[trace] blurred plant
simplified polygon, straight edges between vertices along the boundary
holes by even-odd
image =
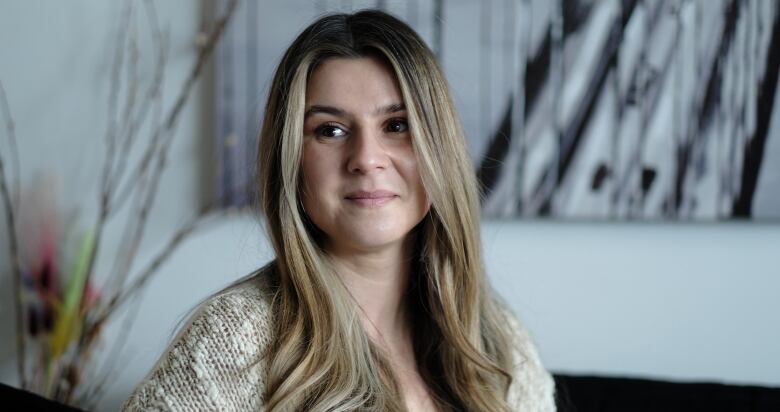
[[[93,281],[85,285],[86,265],[94,247],[94,232],[78,233],[74,231],[78,226],[75,213],[68,213],[63,219],[59,215],[61,208],[57,203],[56,185],[52,179],[34,183],[32,191],[27,193],[22,203],[26,206],[14,216],[19,222],[17,239],[20,247],[21,259],[22,293],[21,298],[26,316],[24,331],[28,340],[24,342],[32,348],[32,375],[29,381],[30,389],[42,394],[52,397],[60,367],[59,360],[80,331],[84,315],[98,306],[100,297]]]
[[[203,207],[195,217],[177,230],[168,242],[150,262],[137,273],[130,275],[167,160],[167,154],[174,137],[177,120],[205,66],[237,7],[238,0],[226,0],[218,3],[222,12],[198,37],[196,59],[172,106],[164,111],[162,93],[165,66],[168,55],[167,36],[160,27],[152,0],[143,0],[143,9],[150,28],[155,50],[154,77],[141,95],[138,63],[140,59],[135,26],[130,24],[135,14],[135,0],[127,0],[123,12],[112,66],[108,104],[108,123],[105,136],[106,152],[100,179],[98,212],[95,223],[78,233],[74,214],[61,216],[52,194],[56,188],[51,184],[41,184],[24,199],[20,199],[20,167],[13,119],[3,86],[0,81],[0,101],[9,143],[8,152],[12,174],[7,176],[4,156],[0,152],[0,194],[7,224],[16,313],[17,368],[22,388],[64,403],[85,407],[94,406],[115,368],[117,355],[126,340],[122,335],[116,340],[107,366],[99,378],[82,382],[103,328],[130,299],[137,296],[161,265],[190,233],[210,218],[216,217],[219,213],[210,213],[217,202]],[[131,199],[133,208],[121,237],[122,245],[113,260],[113,268],[99,288],[95,283],[95,262],[101,251],[105,226]],[[129,154],[142,136],[143,125],[150,125],[151,131],[141,157],[128,173]],[[119,334],[128,333],[130,327],[122,327]],[[120,95],[124,101],[120,110]]]

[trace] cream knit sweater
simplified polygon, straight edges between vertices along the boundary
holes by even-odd
[[[234,286],[203,304],[174,340],[149,374],[123,404],[122,411],[264,411],[261,395],[265,390],[266,361],[255,362],[272,340],[272,327],[269,312],[269,301],[255,277]],[[543,367],[527,330],[512,316],[511,327],[517,337],[516,354],[519,363],[515,369],[508,401],[514,411],[554,411],[554,384],[550,375]]]

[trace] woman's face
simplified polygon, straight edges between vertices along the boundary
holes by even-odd
[[[359,58],[331,58],[320,64],[310,76],[306,94],[303,157],[303,202],[307,215],[327,236],[325,248],[334,253],[374,252],[392,248],[400,248],[409,233],[425,216],[430,206],[420,176],[409,129],[406,109],[393,71],[386,63],[376,57]]]

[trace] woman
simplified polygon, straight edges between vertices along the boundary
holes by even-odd
[[[207,301],[124,405],[126,410],[204,410],[351,411],[356,410],[407,411],[543,411],[554,410],[553,381],[542,365],[526,331],[489,289],[480,256],[478,189],[459,122],[442,73],[429,49],[409,26],[378,10],[327,16],[309,26],[288,49],[277,69],[268,99],[258,155],[260,197],[277,259],[256,273]]]

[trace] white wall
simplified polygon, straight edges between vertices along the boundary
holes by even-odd
[[[494,286],[510,302],[531,329],[548,367],[554,371],[642,376],[679,380],[707,380],[780,386],[780,226],[736,223],[712,224],[488,222],[483,227],[485,258]],[[0,74],[14,113],[24,169],[22,178],[29,185],[38,171],[51,170],[60,176],[62,198],[70,203],[93,204],[101,160],[111,50],[120,8],[119,2],[34,2],[6,1],[0,10]],[[164,349],[177,320],[203,297],[267,261],[272,256],[255,219],[250,216],[232,216],[196,234],[171,258],[138,305],[139,312],[116,378],[98,409],[114,410]],[[209,105],[206,90],[200,87],[181,119],[179,131],[147,239],[138,260],[144,261],[163,244],[167,234],[194,211],[208,182],[210,139]],[[201,12],[188,1],[158,2],[160,19],[169,28],[171,40],[167,100],[171,101],[194,56],[194,40]],[[13,356],[13,320],[6,235],[0,241],[0,323],[0,382],[16,383]],[[106,242],[115,246],[121,224],[108,231]],[[107,330],[108,344],[123,326],[119,322]],[[0,140],[0,149],[6,154],[7,141]]]
[[[594,223],[533,223],[491,222],[484,226],[486,261],[495,286],[513,305],[534,332],[547,365],[552,369],[575,373],[646,376],[678,380],[707,380],[774,385],[780,385],[780,229],[777,225],[724,224]]]

